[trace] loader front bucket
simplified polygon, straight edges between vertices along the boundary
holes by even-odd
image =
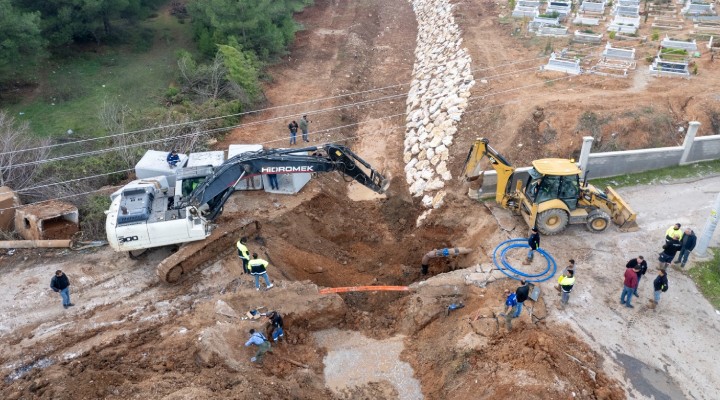
[[[632,209],[616,191],[610,187],[607,187],[605,192],[609,200],[612,204],[612,213],[611,217],[613,221],[619,228],[623,232],[633,232],[639,230],[639,227],[636,222],[637,214]]]

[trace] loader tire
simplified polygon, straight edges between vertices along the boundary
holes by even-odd
[[[537,226],[540,232],[545,235],[554,235],[564,230],[568,224],[569,216],[563,209],[549,209],[538,214],[536,221]]]
[[[588,215],[586,225],[589,231],[596,233],[602,232],[606,230],[610,223],[610,216],[605,212],[599,209],[591,211]]]

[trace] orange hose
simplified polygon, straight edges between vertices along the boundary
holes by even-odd
[[[410,290],[408,286],[358,286],[354,287],[349,287],[327,288],[320,289],[319,292],[320,294],[343,293],[349,292],[370,291],[408,291]]]

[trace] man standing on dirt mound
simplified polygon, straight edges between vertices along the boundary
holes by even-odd
[[[521,285],[516,290],[515,295],[516,293],[517,306],[516,310],[512,318],[518,318],[521,314],[523,308],[524,302],[528,299],[530,291],[530,286],[525,280],[521,280]]]
[[[253,259],[249,261],[249,265],[250,273],[254,276],[255,286],[256,290],[260,290],[259,278],[262,276],[264,280],[266,285],[266,289],[271,289],[274,285],[270,281],[266,269],[269,264],[266,260],[258,258],[258,253],[252,253]]]
[[[57,270],[55,274],[51,280],[50,286],[53,291],[60,294],[62,301],[63,307],[66,309],[75,305],[71,303],[69,290],[70,284],[69,279],[61,270]]]
[[[299,127],[302,133],[302,137],[304,142],[309,142],[308,135],[308,124],[311,122],[307,119],[307,115],[303,115],[299,123]]]
[[[511,293],[509,289],[505,289],[504,293],[506,297],[505,304],[506,308],[505,309],[504,317],[506,322],[506,327],[508,332],[512,331],[511,321],[514,317],[517,310],[518,304],[517,300],[516,293]]]
[[[290,132],[290,145],[292,145],[296,144],[296,137],[298,128],[298,124],[294,119],[288,126],[288,128]]]
[[[250,256],[249,251],[246,245],[247,241],[247,237],[242,237],[236,244],[237,249],[238,251],[238,255],[241,261],[242,265],[243,274],[247,274],[251,272],[248,268],[248,264],[250,260]]]

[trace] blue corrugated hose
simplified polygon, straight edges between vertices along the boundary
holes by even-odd
[[[493,262],[498,269],[510,278],[518,280],[523,279],[529,282],[543,282],[549,279],[555,275],[557,269],[557,265],[554,259],[551,255],[541,248],[536,251],[546,259],[547,265],[543,272],[536,274],[530,274],[518,270],[508,263],[506,259],[506,252],[511,249],[518,248],[530,249],[527,243],[527,239],[523,238],[510,239],[503,242],[496,247],[493,253]],[[499,258],[501,264],[498,263],[498,252]]]

